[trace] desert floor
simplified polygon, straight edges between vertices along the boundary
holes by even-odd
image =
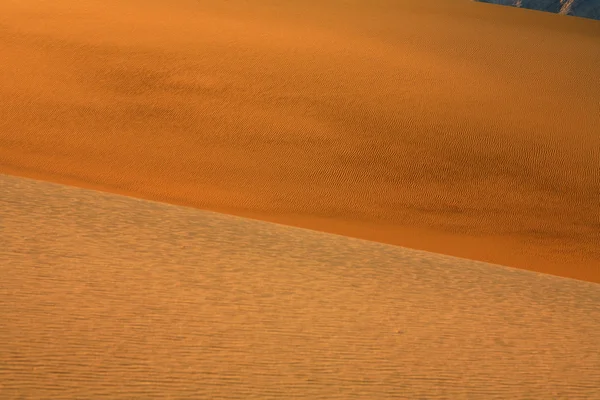
[[[598,284],[466,260],[357,239],[78,188],[0,175],[0,316],[0,399],[15,399],[345,399],[600,399],[600,288]]]
[[[92,188],[298,226],[586,280],[600,282],[600,83],[600,22],[459,0],[326,0],[322,1],[106,0],[2,0],[0,8],[0,172]]]

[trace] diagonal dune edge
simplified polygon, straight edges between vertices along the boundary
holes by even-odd
[[[47,185],[54,186],[55,190],[60,187],[65,188],[71,188],[75,191],[81,190],[85,192],[105,195],[107,199],[111,199],[113,196],[117,198],[125,198],[133,202],[137,201],[150,204],[171,206],[195,211],[200,213],[238,221],[250,222],[257,225],[276,226],[288,230],[299,232],[309,232],[313,234],[323,235],[326,237],[342,237],[354,241],[364,242],[375,245],[404,249],[412,252],[426,254],[433,256],[438,256],[459,262],[474,262],[497,268],[507,268],[513,270],[517,270],[538,275],[551,276],[560,279],[573,279],[566,277],[561,277],[550,274],[546,274],[539,272],[523,270],[508,266],[490,263],[432,252],[407,248],[403,246],[393,245],[375,241],[344,235],[319,231],[312,229],[292,226],[275,222],[266,221],[261,219],[249,218],[236,215],[207,210],[201,210],[193,207],[177,205],[145,199],[89,188],[83,188],[78,186],[66,185],[53,182],[11,175],[0,174],[2,182],[2,188],[6,193],[10,193],[12,189],[18,192],[21,188],[21,180],[32,185],[36,183],[43,188]],[[11,210],[7,207],[4,212],[8,214]],[[10,202],[5,199],[6,205]],[[20,199],[15,194],[15,198]]]
[[[0,316],[0,398],[5,399],[145,398],[278,399],[284,398],[373,399],[473,399],[600,399],[600,288],[598,284],[450,257],[379,243],[89,190],[0,174]]]

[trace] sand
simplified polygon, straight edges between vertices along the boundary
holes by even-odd
[[[0,175],[0,316],[0,399],[166,399],[600,399],[600,285],[335,235],[71,187]]]
[[[385,1],[212,1],[59,0],[55,1],[3,0],[0,11],[0,172],[69,184],[346,235],[600,283],[600,83],[600,23],[461,0]]]

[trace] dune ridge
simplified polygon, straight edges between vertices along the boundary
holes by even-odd
[[[600,85],[596,85],[600,60],[599,22],[530,13],[456,0],[283,2],[268,0],[254,2],[98,0],[2,1],[0,15],[0,171],[262,219],[575,278],[600,282],[600,207],[597,200],[600,192]]]
[[[498,399],[600,399],[600,285],[340,236],[215,213],[0,174],[0,273],[3,278],[0,287],[0,395],[2,399],[148,398],[275,399],[288,398],[325,399],[470,399],[475,398]]]

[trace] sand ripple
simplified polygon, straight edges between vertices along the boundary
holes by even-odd
[[[0,399],[152,398],[263,399],[305,398],[310,399],[445,399],[600,399],[600,285],[449,257],[191,209],[0,175]]]

